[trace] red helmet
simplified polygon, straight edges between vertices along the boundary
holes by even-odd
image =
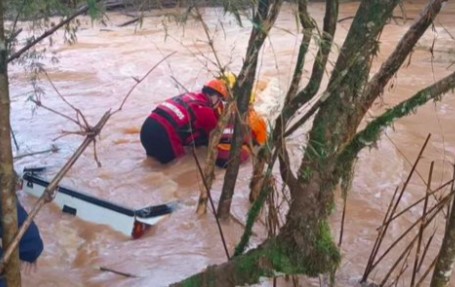
[[[225,82],[222,80],[218,79],[214,79],[207,83],[203,88],[203,92],[208,92],[206,91],[218,93],[217,94],[223,99],[226,100],[228,97],[229,92]]]

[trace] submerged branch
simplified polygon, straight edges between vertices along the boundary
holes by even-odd
[[[56,152],[60,149],[55,145],[51,145],[51,148],[44,150],[32,152],[20,154],[15,156],[14,157],[13,159],[15,160],[30,156],[52,152]]]
[[[129,273],[127,273],[119,271],[109,268],[101,266],[99,267],[100,271],[109,272],[126,277],[131,277],[135,278],[139,276]]]

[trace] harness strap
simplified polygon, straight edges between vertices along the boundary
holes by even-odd
[[[193,130],[197,119],[195,114],[192,108],[190,107],[188,102],[185,102],[182,98],[185,94],[173,97],[172,100],[178,104],[184,107],[184,108],[188,113],[190,118],[188,123],[180,128],[175,120],[169,113],[162,109],[158,107],[155,110],[156,113],[168,121],[173,127],[177,132],[182,142],[187,145],[193,142],[195,136],[203,132],[204,131],[198,130]],[[192,103],[198,103],[202,105],[206,105],[206,103],[199,101],[194,100],[189,102]]]

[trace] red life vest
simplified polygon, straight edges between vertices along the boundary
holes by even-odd
[[[189,145],[198,139],[203,133],[198,127],[197,121],[198,119],[193,109],[194,105],[212,108],[210,99],[205,94],[199,93],[187,93],[169,99],[158,105],[152,113],[151,118],[155,114],[166,120],[173,128],[181,140],[182,145]]]

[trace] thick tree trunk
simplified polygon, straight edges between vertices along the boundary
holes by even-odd
[[[364,105],[367,97],[363,94],[369,75],[372,61],[377,52],[379,44],[378,39],[384,26],[391,17],[394,9],[400,0],[364,0],[360,5],[353,23],[342,48],[327,89],[323,95],[309,138],[305,153],[297,174],[297,180],[287,181],[291,194],[290,208],[284,225],[277,236],[268,240],[260,247],[235,257],[229,262],[215,267],[211,267],[176,286],[195,286],[190,283],[200,286],[231,286],[255,283],[260,276],[273,276],[279,272],[286,274],[302,274],[313,276],[334,270],[340,260],[340,255],[331,235],[327,219],[334,205],[334,189],[340,178],[337,169],[340,165],[340,155],[356,135],[357,128],[364,114]],[[432,97],[425,91],[418,95],[418,103],[423,100],[427,101]],[[419,22],[420,28],[424,29],[429,25]],[[217,283],[221,284],[220,277],[226,285],[214,285]],[[450,81],[450,76],[443,81]],[[249,277],[245,278],[246,273]]]
[[[440,249],[437,261],[434,270],[430,286],[433,287],[446,287],[450,286],[450,280],[452,276],[453,271],[453,267],[455,263],[455,199],[455,195],[452,202],[452,207],[445,233],[442,245]]]
[[[8,80],[7,67],[7,55],[3,16],[4,11],[3,8],[4,3],[0,0],[0,185],[1,207],[1,221],[3,233],[2,238],[3,250],[13,241],[14,236],[17,231],[18,227],[15,191],[15,175],[13,167],[12,147],[11,143],[10,114],[10,104]],[[21,286],[19,254],[17,248],[11,259],[8,263],[5,270],[7,285],[11,287],[16,286]]]

